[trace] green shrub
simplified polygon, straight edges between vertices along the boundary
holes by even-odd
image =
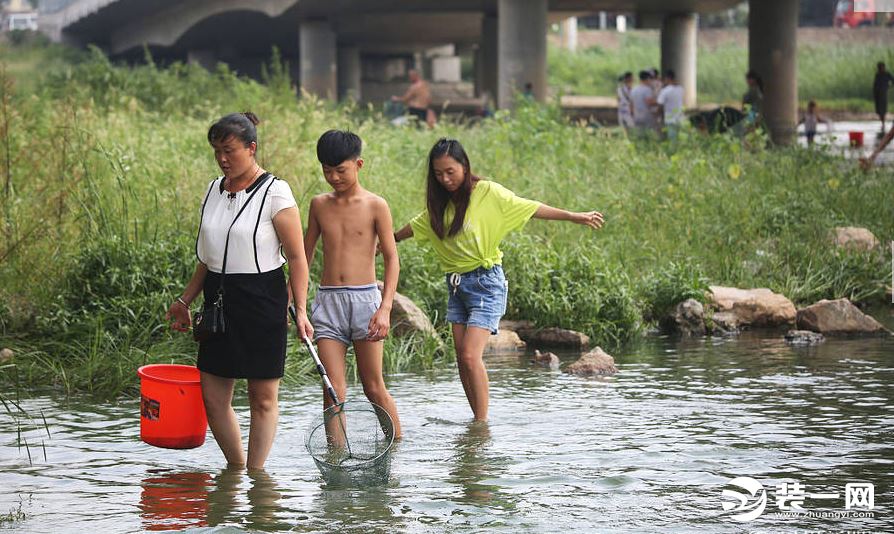
[[[620,265],[611,261],[598,251],[587,250],[582,247],[557,248],[542,240],[526,236],[517,236],[505,243],[504,266],[510,289],[507,316],[532,320],[540,327],[555,326],[582,331],[590,336],[596,344],[616,346],[632,337],[639,330],[640,314],[636,306],[630,278]]]
[[[688,299],[694,299],[704,304],[709,285],[708,280],[700,266],[684,260],[684,262],[670,262],[662,266],[648,275],[642,280],[639,292],[643,304],[644,318],[650,321],[656,321],[667,315],[679,303]]]
[[[98,239],[90,243],[79,252],[61,284],[60,293],[37,320],[46,333],[62,337],[81,336],[101,325],[101,330],[109,335],[144,344],[158,338],[166,329],[163,316],[174,297],[179,295],[194,269],[195,261],[192,244],[174,236],[164,236],[154,241],[135,243],[116,237]]]

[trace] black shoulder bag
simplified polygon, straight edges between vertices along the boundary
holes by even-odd
[[[200,342],[206,341],[214,337],[225,335],[227,326],[224,311],[224,284],[230,231],[242,213],[251,203],[254,197],[261,188],[260,186],[272,175],[268,172],[257,179],[252,193],[234,218],[227,231],[220,281],[214,302],[205,302],[202,310],[194,315],[193,322],[193,337],[195,341]]]

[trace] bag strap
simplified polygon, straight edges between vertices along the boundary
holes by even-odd
[[[228,228],[225,244],[220,283],[218,291],[218,299],[219,301],[224,292],[224,279],[226,271],[226,267],[228,252],[228,248],[230,233],[233,227],[240,216],[251,203],[252,200],[260,189],[264,182],[272,176],[272,174],[266,171],[262,176],[258,178],[255,184],[253,184],[254,188],[248,199],[236,215]]]

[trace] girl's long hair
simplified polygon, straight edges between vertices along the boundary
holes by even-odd
[[[435,144],[429,153],[427,183],[427,205],[431,227],[439,239],[455,235],[463,228],[464,218],[469,204],[471,193],[475,183],[480,179],[472,174],[468,155],[459,141],[453,139],[441,138]],[[453,194],[446,190],[436,177],[434,167],[434,160],[447,155],[462,165],[464,172],[464,181]],[[444,214],[448,204],[452,200],[455,207],[455,214],[449,228],[445,231]]]

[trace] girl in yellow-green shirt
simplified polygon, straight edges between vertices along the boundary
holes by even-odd
[[[604,223],[600,212],[570,212],[516,196],[513,192],[494,182],[472,175],[468,156],[459,141],[441,138],[433,147],[428,157],[427,208],[396,233],[395,238],[397,242],[414,236],[431,244],[444,273],[449,291],[447,321],[451,323],[461,381],[476,420],[487,420],[489,392],[488,379],[482,356],[489,335],[497,333],[499,322],[506,309],[508,286],[501,265],[503,257],[498,245],[510,231],[522,228],[530,218],[570,221],[597,229]]]

